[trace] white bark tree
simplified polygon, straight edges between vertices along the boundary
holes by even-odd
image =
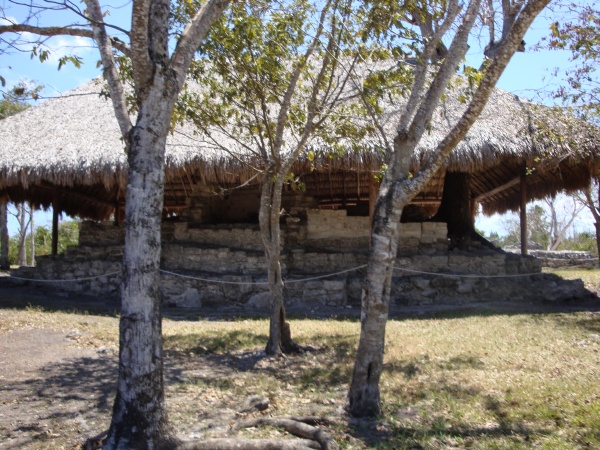
[[[261,20],[260,6],[236,5],[211,34],[200,51],[207,61],[200,61],[196,77],[202,87],[215,86],[198,95],[188,94],[182,113],[196,122],[213,145],[225,152],[233,153],[232,140],[239,150],[234,156],[242,161],[249,159],[256,163],[255,169],[262,179],[259,215],[259,223],[265,254],[271,298],[269,339],[265,348],[268,355],[296,352],[302,349],[293,341],[286,318],[281,263],[281,229],[282,191],[286,185],[295,183],[291,168],[301,152],[316,139],[336,141],[333,137],[343,122],[347,122],[348,111],[342,111],[341,105],[348,105],[347,84],[358,59],[357,52],[348,53],[348,46],[355,47],[353,34],[356,9],[348,0],[328,0],[320,5],[293,0],[283,3]]]
[[[599,265],[600,263],[600,182],[596,179],[594,179],[592,185],[586,189],[582,191],[581,195],[578,196],[579,201],[582,202],[591,213],[594,219],[596,238],[596,242],[599,258]]]
[[[567,197],[559,204],[558,198],[545,198],[544,202],[548,208],[550,214],[549,221],[549,240],[547,250],[551,251],[556,250],[564,240],[567,232],[577,218],[580,213],[586,206],[575,197]]]
[[[17,262],[18,266],[27,266],[27,240],[28,230],[32,221],[33,215],[33,210],[25,202],[14,205],[15,210],[7,209],[8,213],[16,219],[18,224],[17,235],[18,239]]]
[[[388,315],[391,287],[399,235],[399,226],[402,210],[440,168],[451,151],[466,134],[483,109],[496,83],[515,51],[522,47],[523,36],[537,15],[548,4],[550,0],[530,0],[519,2],[504,0],[498,5],[491,2],[482,4],[480,0],[471,0],[466,7],[456,0],[440,3],[406,4],[405,18],[419,28],[422,36],[421,47],[416,57],[415,76],[405,110],[398,123],[396,136],[389,154],[388,168],[383,177],[376,203],[372,225],[371,245],[362,302],[361,331],[358,350],[348,397],[350,413],[356,416],[371,416],[381,414],[379,382],[382,373],[386,323]],[[464,58],[477,16],[495,25],[494,11],[502,11],[501,33],[492,33],[482,76],[470,99],[463,115],[437,146],[433,156],[415,173],[410,173],[411,157],[432,119],[433,114],[459,62]],[[435,68],[431,63],[440,59],[440,47],[443,59]]]
[[[98,0],[85,0],[86,11],[81,11],[71,3],[60,4],[79,15],[83,21],[82,25],[64,26],[37,26],[26,23],[0,26],[0,33],[31,33],[38,36],[73,35],[92,38],[99,49],[103,69],[128,156],[129,170],[126,197],[126,223],[120,327],[119,378],[112,420],[104,449],[156,448],[173,447],[177,440],[168,421],[164,402],[162,341],[159,291],[158,287],[161,249],[161,223],[163,206],[165,145],[174,105],[182,88],[194,54],[212,23],[229,5],[230,0],[208,0],[196,9],[191,19],[179,35],[174,50],[170,53],[170,2],[166,0],[133,0],[130,29],[128,33],[129,44],[111,37]],[[124,53],[130,60],[137,114],[135,121],[131,122],[115,57],[117,51]],[[48,1],[41,6],[50,8],[57,3]]]
[[[8,221],[8,202],[4,199],[0,198],[0,269],[6,270],[10,269],[9,260],[9,244]]]

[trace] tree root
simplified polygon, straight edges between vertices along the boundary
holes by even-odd
[[[295,418],[259,418],[240,421],[232,426],[233,430],[267,425],[284,428],[289,433],[302,438],[294,440],[284,439],[262,439],[258,440],[248,439],[227,438],[185,442],[178,446],[177,450],[277,450],[306,450],[310,449],[331,450],[339,450],[338,445],[330,434],[305,422],[316,423],[329,423],[330,419],[324,418],[309,417]]]
[[[306,439],[295,440],[277,439],[256,439],[219,438],[190,442],[185,442],[179,445],[176,450],[308,450],[321,449],[321,447],[317,442]]]

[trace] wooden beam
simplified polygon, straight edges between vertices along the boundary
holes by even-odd
[[[432,199],[434,198],[426,199],[416,199],[411,200],[410,204],[421,205],[438,205],[441,203],[441,199]]]
[[[0,196],[0,269],[9,270],[10,268],[8,256],[9,252],[8,214],[7,209],[8,197]]]
[[[526,209],[527,201],[527,193],[526,176],[524,172],[520,177],[520,191],[521,195],[520,214],[520,223],[521,245],[521,255],[528,255],[527,221]]]
[[[44,183],[39,185],[34,185],[41,189],[50,190],[73,197],[80,200],[99,204],[107,207],[114,208],[114,203],[98,199],[92,196],[71,190],[58,186],[52,185],[48,183]]]
[[[51,255],[57,255],[58,251],[58,236],[59,218],[60,210],[59,212],[60,204],[60,195],[59,190],[55,190],[53,196],[52,207],[53,211],[52,222],[52,230]]]
[[[481,194],[475,197],[475,202],[479,203],[486,198],[501,192],[520,183],[521,181],[521,177],[516,177],[508,182],[501,185],[487,192]]]

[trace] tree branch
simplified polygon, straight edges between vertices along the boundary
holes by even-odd
[[[102,21],[102,12],[98,0],[84,0],[88,10],[92,23],[93,36],[100,53],[103,66],[103,73],[109,85],[111,95],[111,99],[122,136],[128,144],[127,137],[132,127],[131,121],[129,117],[123,85],[119,78],[119,75],[112,51],[112,45]]]
[[[453,128],[437,146],[436,157],[429,161],[425,165],[411,181],[413,188],[419,190],[441,166],[454,147],[462,140],[485,106],[497,82],[512,56],[519,46],[524,35],[537,15],[543,10],[550,0],[533,0],[528,2],[513,26],[510,33],[501,41],[494,58],[487,68],[482,80],[466,110]]]
[[[77,28],[70,26],[41,27],[24,24],[12,24],[10,25],[0,25],[0,34],[9,33],[15,33],[26,32],[42,36],[73,36],[84,37],[94,39],[94,35],[93,31],[89,29]],[[112,47],[120,51],[125,55],[129,56],[130,50],[129,46],[119,39],[113,37],[109,37]]]
[[[229,5],[232,0],[207,0],[197,12],[189,24],[185,28],[178,42],[171,59],[172,68],[178,73],[178,84],[182,86],[187,72],[190,66],[194,54],[207,34],[210,27],[213,23]]]

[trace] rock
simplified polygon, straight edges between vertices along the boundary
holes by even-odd
[[[422,290],[425,290],[429,288],[430,284],[431,281],[427,279],[419,277],[417,277],[413,279],[413,284],[418,288]]]
[[[270,292],[261,292],[251,296],[246,303],[246,307],[255,309],[266,310],[270,307],[271,296]]]
[[[197,307],[201,307],[202,303],[199,292],[195,288],[191,288],[186,290],[183,294],[176,296],[172,296],[167,300],[167,304],[172,306],[188,308]]]

